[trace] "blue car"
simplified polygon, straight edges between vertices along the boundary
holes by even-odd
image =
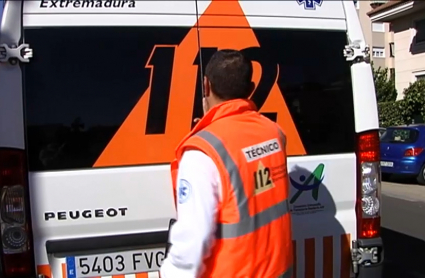
[[[425,124],[414,124],[414,125],[391,127],[387,128],[380,138],[381,162],[381,170],[383,175],[400,174],[404,175],[415,176],[419,184],[425,185]]]

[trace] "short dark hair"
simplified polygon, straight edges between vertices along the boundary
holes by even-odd
[[[251,93],[252,76],[253,72],[252,63],[240,51],[229,49],[226,49],[215,52],[206,66],[205,74],[211,85],[211,89],[216,96],[222,100],[229,100],[241,98],[248,98]]]

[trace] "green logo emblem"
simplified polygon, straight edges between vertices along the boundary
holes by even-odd
[[[290,177],[290,181],[292,186],[298,190],[295,195],[291,198],[290,203],[291,204],[293,204],[299,197],[304,191],[312,191],[312,196],[315,201],[317,201],[319,192],[319,186],[321,185],[324,178],[323,171],[324,173],[324,164],[320,163],[315,169],[306,179],[306,176],[302,175],[299,178],[299,182],[298,182],[294,180]]]

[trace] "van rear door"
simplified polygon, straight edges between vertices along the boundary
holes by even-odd
[[[117,1],[25,1],[24,14],[24,39],[37,54],[24,68],[25,121],[32,217],[37,272],[48,277],[84,277],[120,275],[129,274],[133,277],[155,277],[163,259],[171,219],[176,217],[169,168],[175,146],[190,128],[190,124],[179,128],[178,119],[167,116],[167,111],[177,109],[178,100],[186,97],[183,87],[196,86],[197,32],[193,27],[197,21],[194,2],[187,1],[177,2]],[[187,83],[184,70],[173,71],[173,67],[186,67],[195,76]],[[176,58],[189,50],[189,66]],[[189,35],[192,39],[181,46],[181,40]],[[170,95],[171,85],[174,89]]]
[[[291,186],[290,207],[292,213],[295,278],[348,278],[351,274],[351,240],[356,238],[356,163],[355,144],[356,132],[350,64],[343,55],[343,50],[348,43],[345,13],[342,1],[199,1],[200,46],[202,55],[202,64],[206,64],[216,49],[231,48],[239,49],[253,61],[256,87],[251,98],[263,114],[281,125],[287,137],[288,168]]]

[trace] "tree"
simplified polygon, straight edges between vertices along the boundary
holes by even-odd
[[[424,122],[425,118],[425,80],[419,80],[415,82],[410,84],[408,88],[403,91],[404,96],[403,100],[399,102],[399,111],[401,115],[406,123],[417,123]]]
[[[389,74],[389,72],[388,68],[382,68],[380,67],[376,69],[372,66],[373,75],[374,81],[377,100],[378,103],[382,102],[386,102],[395,101],[397,97],[397,92],[395,86],[395,79],[393,75]]]

